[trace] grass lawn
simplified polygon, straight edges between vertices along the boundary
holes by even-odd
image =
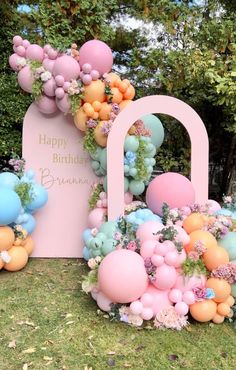
[[[39,259],[31,259],[26,268],[22,271],[16,273],[0,272],[0,370],[29,370],[33,369],[78,370],[130,369],[165,370],[170,369],[213,370],[236,369],[236,332],[230,324],[215,325],[211,324],[194,324],[180,332],[153,330],[140,330],[121,323],[111,322],[101,314],[97,314],[97,307],[90,296],[86,296],[81,290],[81,277],[87,270],[86,265],[79,260],[51,259],[47,260]]]

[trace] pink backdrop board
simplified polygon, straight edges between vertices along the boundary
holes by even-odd
[[[128,131],[134,122],[145,115],[152,113],[166,114],[175,118],[185,127],[189,135],[191,143],[191,181],[194,187],[196,195],[196,202],[203,204],[208,198],[208,167],[209,145],[207,132],[203,122],[199,116],[190,106],[178,99],[168,96],[156,95],[142,98],[135,101],[128,105],[117,117],[108,136],[107,149],[107,176],[108,198],[108,219],[113,220],[124,214],[124,197],[123,192],[124,186],[123,151],[124,141]]]
[[[37,224],[33,236],[36,246],[33,255],[35,257],[82,257],[82,233],[87,228],[88,206],[88,199],[91,193],[91,187],[97,179],[92,171],[88,154],[83,149],[82,134],[75,126],[71,115],[65,116],[62,112],[51,116],[46,116],[39,112],[36,106],[33,103],[29,108],[24,118],[23,135],[23,156],[26,160],[26,169],[33,169],[36,173],[36,180],[43,185],[48,191],[49,199],[45,207],[38,211],[35,215]]]

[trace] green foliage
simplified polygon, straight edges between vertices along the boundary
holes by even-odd
[[[182,269],[185,276],[192,276],[195,274],[200,274],[198,275],[204,274],[202,275],[207,275],[207,270],[203,261],[200,259],[195,260],[190,258],[187,258],[183,263],[181,266]]]
[[[75,115],[81,104],[82,96],[81,94],[76,94],[72,95],[69,95],[68,97],[70,102],[71,110],[72,115]]]
[[[170,208],[167,203],[163,203],[162,210],[162,219],[163,225],[166,225],[167,223],[167,221],[169,217]]]
[[[145,152],[147,143],[144,141],[138,136],[137,135],[138,142],[139,140],[139,145],[138,149],[136,153],[136,157],[135,164],[137,170],[137,174],[135,178],[136,178],[139,180],[146,180],[148,175],[147,169],[144,162],[146,152],[145,154]]]
[[[22,206],[23,207],[32,202],[34,198],[33,187],[31,183],[23,182],[21,182],[17,184],[14,189],[20,198]]]
[[[102,184],[97,184],[97,185],[93,191],[89,199],[89,209],[91,210],[95,208],[96,204],[99,199],[100,193],[104,191],[103,186]]]
[[[94,129],[92,128],[88,128],[85,134],[84,139],[83,146],[85,150],[89,153],[95,153],[95,152],[97,148],[97,144],[94,138]]]

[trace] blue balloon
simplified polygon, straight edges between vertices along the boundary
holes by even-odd
[[[22,206],[21,205],[21,201],[19,197],[16,192],[9,188],[5,186],[0,186],[0,226],[10,224],[14,222],[20,214]]]
[[[91,230],[90,229],[86,229],[86,231],[85,229],[82,235],[83,239],[85,243],[90,239],[92,238]]]
[[[48,194],[45,188],[42,186],[38,184],[34,184],[32,189],[33,201],[29,204],[27,204],[27,210],[31,212],[33,212],[37,210],[45,205],[48,199]]]
[[[14,173],[8,172],[4,172],[0,173],[0,186],[5,186],[13,190],[14,190],[15,186],[19,183],[20,180],[19,179]]]
[[[216,212],[217,215],[222,215],[227,217],[231,217],[232,215],[232,211],[228,210],[230,209],[223,208]]]
[[[87,262],[90,258],[90,252],[86,246],[83,248],[83,257]]]
[[[28,215],[28,220],[27,222],[23,222],[20,224],[23,228],[24,229],[29,233],[31,234],[34,230],[36,226],[36,221],[34,217],[30,214],[26,214]]]
[[[144,123],[145,127],[151,131],[151,141],[153,145],[157,148],[158,148],[162,145],[164,138],[164,129],[162,124],[160,120],[154,115],[150,114],[143,117],[141,119]]]

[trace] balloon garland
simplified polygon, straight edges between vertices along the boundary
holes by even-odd
[[[167,328],[180,330],[188,324],[188,313],[197,321],[202,322],[212,321],[218,324],[233,316],[232,308],[236,294],[236,233],[235,229],[236,211],[236,195],[224,197],[224,208],[211,199],[204,205],[196,205],[194,188],[188,179],[176,173],[166,173],[155,178],[150,182],[155,162],[155,155],[164,138],[164,131],[160,120],[152,114],[141,118],[134,123],[127,134],[124,145],[124,191],[125,215],[112,222],[106,220],[107,212],[106,175],[106,151],[107,137],[116,117],[135,98],[135,89],[129,80],[120,78],[117,73],[111,72],[113,61],[112,52],[108,45],[98,40],[87,41],[78,51],[77,44],[72,44],[70,49],[64,52],[58,51],[48,45],[41,47],[17,36],[12,39],[14,52],[9,59],[10,66],[18,73],[18,81],[23,90],[31,93],[40,112],[51,115],[59,111],[73,114],[76,127],[84,133],[84,147],[90,154],[92,167],[97,176],[102,177],[101,182],[95,185],[89,201],[90,210],[87,229],[83,233],[84,246],[83,255],[90,269],[82,284],[83,291],[92,295],[101,310],[107,312],[111,318],[139,327],[151,319],[155,328]],[[140,201],[137,197],[144,192],[147,185],[146,203]]]

